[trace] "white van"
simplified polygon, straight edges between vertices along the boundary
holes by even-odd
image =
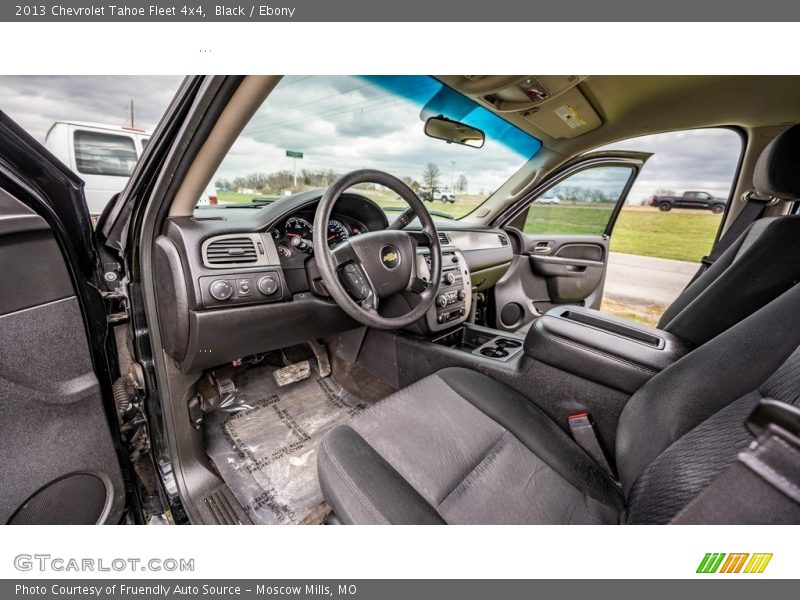
[[[139,157],[147,146],[151,133],[145,129],[80,122],[57,121],[50,127],[45,140],[45,146],[84,180],[86,201],[90,212],[93,216],[99,215],[113,195],[121,191],[127,182]]]

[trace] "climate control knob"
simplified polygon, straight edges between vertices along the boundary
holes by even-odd
[[[448,302],[448,299],[446,295],[442,294],[442,295],[438,296],[436,300],[438,306],[443,307],[447,306]]]
[[[228,300],[233,294],[234,288],[227,280],[214,280],[209,287],[209,293],[215,300],[222,301]]]
[[[447,272],[444,277],[445,281],[449,284],[453,284],[455,282],[456,278],[454,273],[450,272]]]
[[[466,297],[466,294],[464,290],[462,289],[463,290],[459,290],[457,294],[457,298],[459,301],[463,301]]]
[[[257,286],[259,290],[263,295],[268,296],[274,294],[278,289],[279,284],[276,278],[271,276],[263,276],[257,281]]]

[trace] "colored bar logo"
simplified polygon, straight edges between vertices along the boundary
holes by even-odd
[[[756,553],[752,554],[746,553],[706,553],[697,568],[696,572],[705,574],[710,573],[723,573],[727,574],[738,573],[763,573],[770,561],[773,555],[772,553]]]

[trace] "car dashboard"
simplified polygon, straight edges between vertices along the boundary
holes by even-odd
[[[153,263],[156,282],[158,313],[164,351],[187,373],[217,366],[239,358],[329,336],[359,326],[329,298],[316,268],[313,253],[313,229],[316,207],[324,191],[313,190],[263,205],[245,208],[225,207],[198,210],[192,217],[170,217],[155,244]],[[513,255],[506,235],[500,230],[476,227],[450,221],[437,224],[446,272],[438,286],[437,304],[414,328],[422,335],[442,331],[468,319],[473,294],[492,286],[508,269]],[[351,191],[342,195],[333,210],[327,230],[329,247],[363,233],[385,229],[389,224],[386,213],[369,198]],[[414,299],[400,293],[394,303],[398,311]],[[418,260],[419,272],[427,271],[427,259],[422,248]],[[413,222],[405,230],[417,236]],[[392,311],[393,302],[386,302],[384,310]]]

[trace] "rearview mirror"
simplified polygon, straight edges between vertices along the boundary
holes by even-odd
[[[469,125],[440,116],[430,117],[426,122],[424,131],[427,136],[434,138],[443,140],[449,143],[455,143],[472,147],[479,148],[483,147],[485,140],[485,135],[483,131]]]

